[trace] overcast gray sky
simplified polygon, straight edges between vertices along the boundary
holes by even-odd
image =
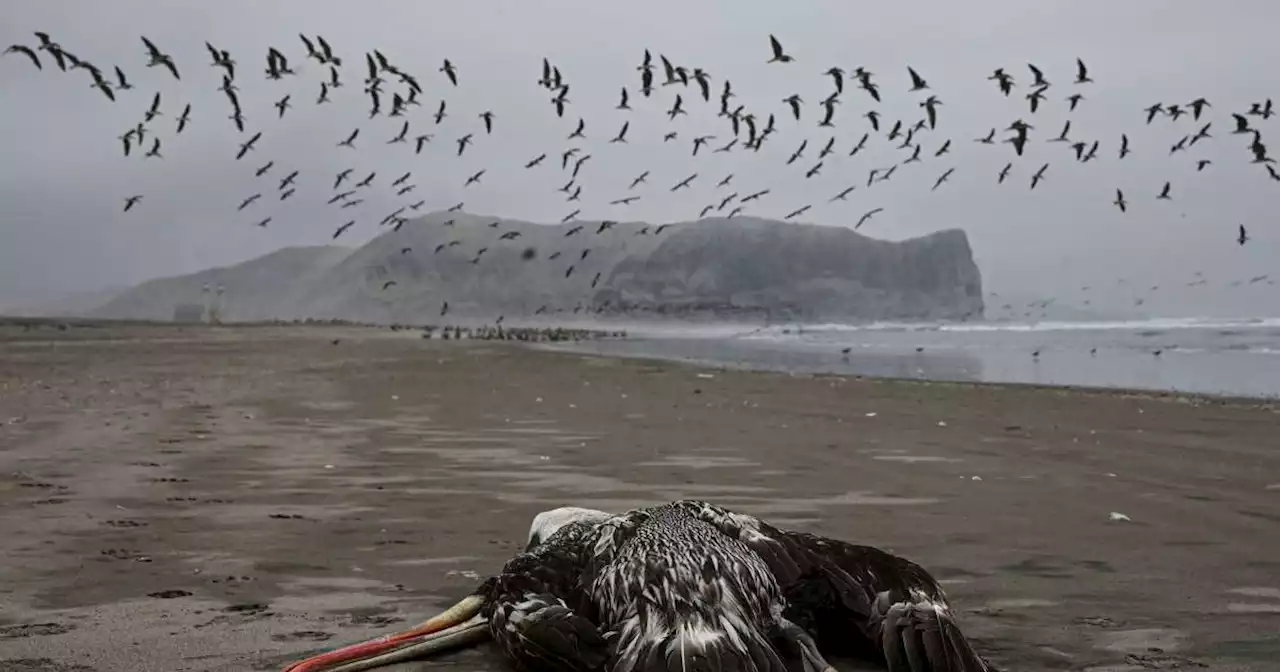
[[[1275,215],[1280,185],[1250,161],[1249,136],[1229,135],[1231,113],[1279,92],[1269,72],[1280,56],[1273,34],[1280,12],[1275,0],[1128,2],[991,0],[890,3],[654,0],[637,6],[594,0],[426,2],[66,0],[9,3],[0,20],[0,42],[37,45],[33,30],[47,31],[64,48],[110,72],[118,64],[138,87],[109,103],[84,71],[60,73],[44,52],[42,73],[17,53],[0,58],[0,135],[0,307],[69,291],[121,284],[244,260],[284,246],[326,244],[339,223],[358,219],[343,241],[355,245],[379,233],[378,220],[407,201],[426,199],[423,213],[465,201],[467,211],[552,223],[579,207],[585,219],[686,221],[730,193],[772,189],[746,212],[776,218],[812,202],[802,221],[849,227],[870,207],[886,209],[860,231],[896,240],[955,226],[968,230],[989,291],[1060,295],[1129,278],[1135,286],[1192,281],[1196,270],[1221,282],[1280,271],[1280,232]],[[870,124],[861,115],[873,106],[865,92],[848,85],[831,130],[817,125],[832,66],[871,69],[885,101],[875,107],[887,121],[920,119],[920,93],[910,93],[906,65],[915,67],[944,102],[937,130],[921,136],[923,161],[900,167],[891,180],[866,188],[867,172],[907,158],[881,135],[856,157],[846,156]],[[424,84],[423,107],[410,109],[410,136],[433,132],[433,142],[417,157],[410,145],[388,145],[402,119],[367,118],[368,98],[361,93],[365,52],[376,48]],[[693,136],[710,133],[719,147],[732,136],[714,98],[728,77],[742,105],[762,118],[774,112],[779,132],[759,152],[691,153]],[[638,95],[637,65],[645,48],[712,74],[713,102],[703,104],[695,88],[659,87],[649,101]],[[1146,126],[1143,108],[1155,102],[1185,103],[1201,95],[1211,101],[1212,138],[1171,157],[1170,146],[1203,123],[1162,118]],[[123,158],[118,136],[140,120],[155,90],[162,93],[161,117],[149,126],[163,141],[164,159]],[[342,87],[328,106],[314,105],[327,69],[306,58],[298,33],[324,36],[344,60]],[[204,41],[232,52],[249,133],[237,134]],[[362,207],[343,210],[325,204],[337,171],[379,174]],[[1097,162],[1078,164],[1065,144],[1047,144],[1068,117],[1064,98],[1077,89],[1087,97],[1071,115],[1073,139],[1101,142]],[[1037,127],[1024,157],[972,140],[1018,117]],[[558,153],[575,144],[594,157],[582,170],[582,203],[566,203]],[[571,88],[568,112],[557,120],[547,91],[536,85],[544,55],[558,65]],[[1028,61],[1039,65],[1053,84],[1040,113],[1027,110]],[[299,76],[269,82],[263,73],[269,44],[286,53]],[[183,81],[146,64],[143,33],[175,58]],[[1003,65],[1020,86],[1007,100],[986,77]],[[282,204],[275,195],[278,178],[298,169],[297,195]],[[767,65],[770,32],[777,35],[796,62]],[[837,144],[819,176],[804,178],[822,146],[834,135]],[[417,191],[397,198],[387,183],[408,170]],[[244,160],[235,161],[236,144],[260,129],[264,137]],[[1083,57],[1097,83],[1072,86],[1076,56]],[[793,121],[781,99],[796,92],[806,101],[801,122]],[[663,113],[681,92],[690,114],[670,124]],[[1245,290],[1279,308],[1277,287],[1260,283]],[[187,102],[193,106],[191,127],[175,137],[173,121]],[[1193,306],[1209,296],[1194,287],[1165,300]],[[458,68],[460,83],[455,89],[437,69],[447,56]],[[296,107],[278,120],[272,102],[289,93]],[[1120,133],[1128,133],[1134,154],[1120,162],[1116,157]],[[355,151],[334,146],[355,127],[362,129]],[[1242,248],[1234,243],[1236,225],[1247,225],[1255,239]],[[634,112],[614,110],[622,85],[629,89]],[[1030,174],[1049,161],[1045,183],[1028,191]],[[454,140],[474,132],[475,144],[459,159]],[[586,120],[586,141],[566,140],[580,116]],[[438,126],[430,116],[443,97],[451,115]],[[1127,215],[1111,205],[1116,187],[1131,201]],[[137,193],[146,199],[130,213],[121,212],[125,196]],[[805,138],[810,141],[804,157],[788,167],[786,159]],[[632,178],[648,169],[651,185],[627,192]],[[696,171],[693,188],[670,194],[669,187]],[[630,119],[629,144],[606,142]],[[494,134],[486,136],[478,113],[495,112]],[[544,152],[552,155],[542,167],[525,171],[523,163]],[[1173,201],[1154,200],[1166,179],[1173,183]],[[265,198],[239,213],[236,204],[257,191]],[[853,183],[858,186],[845,203],[826,200]],[[1010,182],[997,186],[996,173],[1013,159]],[[462,188],[468,174],[488,169],[480,185]],[[931,192],[936,176],[954,166],[952,180]],[[642,198],[626,208],[607,202],[634,193]],[[1250,118],[1265,134],[1280,121]],[[931,155],[948,138],[953,152],[939,159]],[[255,179],[254,170],[274,160],[269,176]],[[679,131],[679,141],[662,143],[666,131]],[[715,188],[731,172],[732,187]],[[1201,157],[1214,163],[1197,174]],[[270,214],[269,228],[253,225]]]

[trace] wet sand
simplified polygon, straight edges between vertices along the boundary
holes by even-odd
[[[200,328],[74,325],[66,331],[0,325],[0,669],[11,672],[271,671],[302,655],[404,626],[443,608],[519,549],[535,512],[567,503],[615,510],[682,497],[700,497],[795,528],[882,546],[919,561],[944,581],[965,629],[991,658],[1011,670],[1144,670],[1205,665],[1214,670],[1277,670],[1280,654],[1280,415],[1268,405],[1131,394],[706,370],[672,364],[528,350],[494,343],[423,341],[412,332],[332,327]],[[494,653],[482,649],[443,659],[458,670],[503,670]]]

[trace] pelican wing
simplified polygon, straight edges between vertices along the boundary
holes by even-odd
[[[806,533],[784,531],[753,517],[734,513],[704,502],[688,501],[679,503],[728,536],[742,542],[763,559],[779,583],[789,606],[784,615],[811,633],[825,653],[881,658],[891,672],[987,672],[994,668],[975,652],[960,630],[940,585],[921,566],[876,548],[859,546]]]
[[[491,634],[507,656],[522,670],[552,669],[573,672],[596,672],[602,668],[609,655],[608,646],[593,619],[576,610],[582,610],[589,614],[594,611],[581,583],[591,525],[584,523],[574,523],[563,527],[549,538],[509,561],[499,575],[489,580],[481,590],[488,598],[482,613],[489,621]]]

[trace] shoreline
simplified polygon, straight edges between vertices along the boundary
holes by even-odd
[[[798,372],[743,363],[739,365],[711,359],[689,359],[653,354],[602,353],[567,345],[541,343],[515,344],[515,346],[553,353],[624,360],[663,362],[695,369],[737,371],[760,373],[776,373],[817,378],[837,378],[872,382],[930,386],[950,386],[975,389],[994,388],[1001,389],[1005,388],[1127,398],[1160,400],[1174,402],[1201,403],[1250,408],[1280,412],[1280,398],[1270,397],[1137,388],[1005,381],[971,381],[831,372]]]
[[[687,338],[646,334],[617,338],[607,323],[595,330],[601,336],[566,342],[546,342],[465,338],[458,342],[474,342],[497,346],[522,347],[541,351],[630,360],[659,361],[706,369],[785,373],[794,375],[833,376],[857,379],[923,384],[981,387],[991,386],[1145,398],[1158,398],[1191,403],[1212,403],[1256,407],[1272,410],[1280,409],[1280,395],[1250,394],[1108,385],[1000,380],[962,380],[944,377],[925,377],[826,370],[796,370],[760,362],[728,360],[639,351],[605,351],[591,348],[594,343],[659,343],[716,341],[714,337]],[[13,338],[5,330],[30,326],[55,330],[48,335],[60,334],[58,341],[91,345],[94,340],[82,338],[84,329],[100,332],[116,329],[169,331],[186,336],[192,333],[231,334],[243,329],[258,331],[323,330],[351,330],[353,334],[406,338],[415,338],[424,327],[337,322],[263,322],[219,324],[155,322],[127,320],[103,320],[92,318],[32,318],[0,316],[0,343],[27,344],[40,340],[40,330],[28,337]],[[570,330],[592,331],[589,326],[558,327],[549,324],[536,327],[513,325],[513,329]],[[443,327],[433,325],[432,341],[439,340]],[[69,331],[58,331],[61,325],[69,326]]]

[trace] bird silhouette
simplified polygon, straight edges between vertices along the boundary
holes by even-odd
[[[875,215],[883,211],[884,207],[877,207],[863,214],[853,228],[856,230],[861,226],[868,221]]]

